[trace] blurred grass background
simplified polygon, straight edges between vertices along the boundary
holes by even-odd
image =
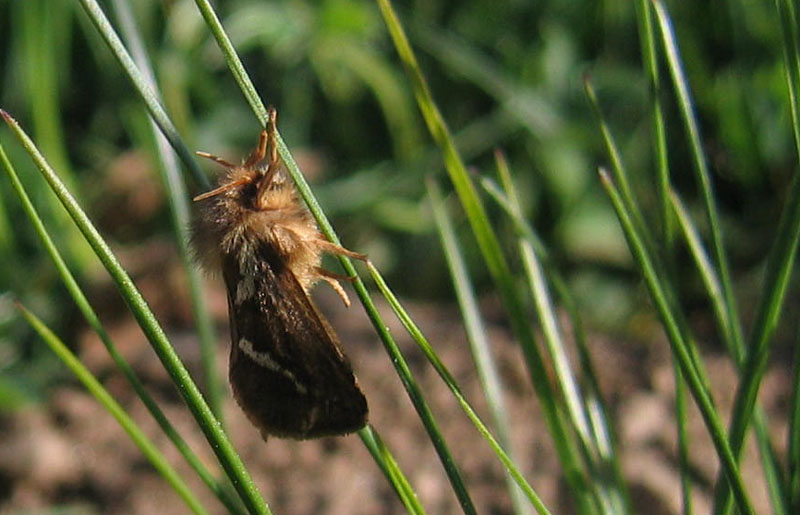
[[[646,213],[659,210],[652,183],[651,124],[633,3],[620,2],[452,2],[448,1],[396,2],[437,102],[455,135],[462,154],[479,175],[493,170],[493,149],[504,150],[528,218],[551,250],[591,328],[635,335],[650,309],[611,206],[596,178],[595,168],[608,160],[583,88],[583,74],[590,75]],[[347,0],[279,2],[221,1],[217,11],[263,97],[279,109],[281,132],[348,247],[368,253],[400,295],[450,301],[452,288],[425,196],[424,176],[444,177],[440,155],[432,146],[375,3]],[[0,1],[0,105],[22,122],[98,223],[105,236],[121,249],[143,248],[170,235],[168,207],[159,185],[148,119],[126,78],[76,2],[61,0]],[[767,2],[717,5],[673,1],[670,7],[703,129],[738,297],[745,320],[751,316],[764,259],[795,164],[775,7]],[[251,147],[259,128],[191,0],[156,1],[131,1],[154,65],[168,111],[189,146],[235,159]],[[0,184],[0,410],[42,398],[50,384],[68,375],[47,349],[37,343],[14,312],[10,296],[17,296],[64,336],[76,330],[76,313],[6,182]],[[82,280],[99,277],[98,265],[20,148],[10,143],[6,148],[35,199]],[[697,206],[689,154],[671,90],[667,86],[665,104],[674,184],[692,208]],[[675,270],[688,270],[681,287],[683,305],[702,327],[710,317],[702,286],[681,255]],[[479,292],[492,290],[465,220],[456,226]],[[786,313],[797,310],[797,298],[789,298]]]

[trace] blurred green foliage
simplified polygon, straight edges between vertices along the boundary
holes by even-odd
[[[607,163],[599,132],[583,94],[582,75],[591,74],[606,116],[619,143],[645,209],[656,213],[647,91],[640,58],[633,3],[573,1],[508,2],[424,0],[397,3],[435,97],[465,156],[479,174],[493,174],[492,150],[504,150],[529,217],[572,282],[588,316],[611,323],[624,322],[641,303],[628,289],[635,277],[619,227],[594,173],[598,165]],[[424,196],[423,178],[430,173],[443,179],[441,159],[432,146],[374,2],[354,0],[288,1],[230,0],[217,5],[224,24],[264,99],[279,109],[281,131],[348,247],[369,253],[397,290],[407,295],[450,298],[451,288]],[[708,148],[735,275],[748,276],[757,269],[774,231],[764,221],[775,219],[795,163],[774,5],[755,2],[671,2],[672,13]],[[141,154],[154,171],[153,144],[141,103],[77,2],[68,0],[0,0],[0,105],[19,119],[91,212],[100,214],[124,208],[103,189],[115,173],[126,173],[119,160],[133,152]],[[164,103],[189,146],[235,159],[252,146],[259,128],[191,0],[131,0],[164,96]],[[9,299],[17,295],[56,327],[69,327],[71,309],[44,253],[39,248],[6,181],[0,180],[0,374],[22,375],[20,363],[43,359],[37,347],[24,345]],[[98,268],[56,202],[3,127],[0,139],[80,277],[92,281]],[[665,93],[674,181],[691,203],[694,188],[689,159],[670,90]],[[100,224],[110,240],[130,246],[170,230],[164,202],[133,225]],[[486,274],[475,266],[477,285],[488,288]],[[158,183],[155,171],[135,184]],[[466,244],[467,257],[478,263],[477,251]],[[41,365],[41,377],[49,377],[49,367]],[[0,409],[3,404],[4,381],[0,381]],[[114,21],[111,1],[103,4]]]

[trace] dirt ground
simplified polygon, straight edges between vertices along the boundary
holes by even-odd
[[[64,513],[187,513],[187,509],[115,422],[79,384],[60,387],[45,405],[0,418],[0,513],[36,513],[55,506],[70,509]],[[615,422],[635,512],[655,514],[681,512],[675,429],[672,421],[673,373],[665,340],[653,319],[639,341],[625,341],[594,335],[589,343]],[[402,513],[404,508],[356,435],[302,442],[273,439],[265,443],[228,395],[224,417],[232,439],[273,512],[293,514],[351,514]],[[437,456],[402,386],[359,304],[346,310],[331,291],[321,285],[315,297],[337,331],[370,403],[370,420],[396,458],[429,513],[456,513],[460,511]],[[504,383],[514,450],[522,471],[553,513],[572,513],[572,505],[522,359],[494,299],[484,299],[483,307],[493,347]],[[479,513],[500,514],[511,512],[502,468],[447,389],[383,303],[378,304],[420,384],[459,465]],[[109,309],[103,316],[115,341],[160,403],[169,418],[208,466],[215,470],[216,460],[143,336],[111,289],[96,294]],[[172,294],[181,291],[181,271],[164,245],[161,250],[149,250],[149,266],[133,271],[136,279],[196,379],[201,377],[197,344],[190,328],[187,299]],[[409,309],[484,420],[491,425],[456,308],[446,305],[407,303]],[[222,507],[184,463],[111,362],[98,339],[84,330],[78,336],[81,357],[168,457],[213,514],[225,512]],[[717,464],[702,422],[692,406],[691,419],[694,506],[697,513],[708,513]],[[787,368],[776,366],[768,373],[760,396],[779,450],[783,454],[790,380]],[[735,373],[725,357],[708,354],[707,364],[717,403],[727,415],[735,387]],[[226,374],[228,345],[225,299],[220,285],[211,281],[208,296],[220,336],[219,355],[220,374]],[[759,513],[770,511],[754,446],[749,443],[742,470]],[[131,263],[141,262],[141,256],[126,256]]]

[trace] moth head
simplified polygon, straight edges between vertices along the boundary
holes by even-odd
[[[193,201],[200,201],[223,194],[236,197],[244,204],[259,210],[265,207],[265,195],[273,185],[277,185],[281,182],[281,178],[277,173],[280,163],[277,151],[277,141],[276,132],[277,114],[274,108],[269,108],[267,128],[261,132],[258,145],[241,165],[235,165],[215,155],[204,152],[195,152],[199,156],[212,160],[226,168],[228,172],[227,176],[228,180],[216,188],[194,197]],[[267,156],[269,150],[269,154],[267,164],[262,163]]]

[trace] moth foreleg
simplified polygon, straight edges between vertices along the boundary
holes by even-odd
[[[325,239],[320,234],[320,237],[316,239],[315,244],[322,250],[329,253],[339,255],[343,255],[350,258],[360,260],[366,262],[368,259],[367,255],[355,252],[333,243]]]

